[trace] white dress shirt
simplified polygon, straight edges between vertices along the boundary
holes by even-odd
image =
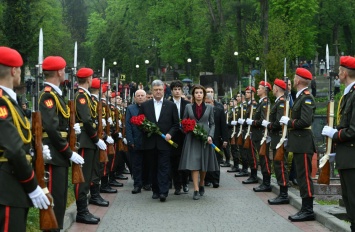
[[[158,122],[160,115],[162,106],[163,100],[156,101],[158,100],[154,99],[153,100],[154,104],[154,108],[155,112],[156,120]]]

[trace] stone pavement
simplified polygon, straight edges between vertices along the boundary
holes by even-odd
[[[323,212],[315,206],[316,217],[317,221],[292,223],[287,219],[289,215],[296,213],[300,207],[300,198],[291,192],[291,205],[272,206],[268,205],[267,200],[276,196],[274,192],[266,193],[255,193],[252,189],[257,184],[244,185],[240,182],[246,178],[235,178],[233,174],[226,173],[227,168],[221,168],[221,180],[219,188],[205,187],[205,195],[198,201],[192,200],[192,183],[190,183],[190,193],[175,196],[172,189],[165,203],[151,199],[152,193],[147,191],[135,195],[131,194],[133,182],[130,178],[123,188],[119,188],[118,194],[103,194],[104,198],[110,200],[110,207],[106,208],[89,205],[90,211],[97,216],[101,217],[100,225],[87,225],[74,222],[68,231],[72,232],[87,231],[152,231],[156,232],[163,231],[259,231],[267,232],[272,231],[349,231],[349,225]],[[66,229],[75,219],[75,204],[67,210]],[[278,192],[277,186],[273,183],[273,191]]]

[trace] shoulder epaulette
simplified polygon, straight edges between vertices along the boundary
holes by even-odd
[[[3,91],[4,90],[0,89],[0,97],[4,96],[3,95]]]
[[[84,90],[83,89],[79,89],[80,94],[81,93],[84,93]]]
[[[310,95],[309,89],[308,91],[307,89],[303,91],[304,94],[309,95]]]
[[[51,86],[46,86],[44,89],[45,92],[51,92],[52,88]]]

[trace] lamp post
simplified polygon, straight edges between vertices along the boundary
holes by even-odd
[[[188,68],[189,76],[193,81],[193,79],[191,75],[191,65],[192,59],[190,58],[187,59],[188,64]]]
[[[135,67],[136,67],[136,78],[134,79],[138,80],[138,73],[139,65],[137,63]]]
[[[148,67],[149,63],[149,60],[145,60],[145,63],[147,67],[147,85],[149,82],[149,78],[150,80],[149,75],[149,71]]]
[[[239,53],[236,51],[235,50],[234,55],[236,58],[236,68],[237,82],[239,86],[239,80],[238,65],[238,57]]]

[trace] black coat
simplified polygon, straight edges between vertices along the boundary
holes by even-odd
[[[224,113],[224,110],[218,107],[215,107],[213,108],[214,114],[215,130],[213,140],[217,143],[218,143],[222,140],[227,142],[228,140],[228,133],[226,121],[226,117]]]
[[[139,114],[145,114],[146,119],[156,124],[159,128],[161,133],[166,134],[170,134],[174,139],[174,136],[179,129],[179,120],[178,113],[176,105],[172,102],[164,99],[162,105],[160,116],[158,122],[156,120],[154,108],[154,104],[153,99],[143,102],[139,110]],[[157,148],[159,150],[169,150],[173,147],[168,143],[158,134],[153,134],[148,138],[147,133],[143,133],[142,142],[142,148],[144,150]]]

